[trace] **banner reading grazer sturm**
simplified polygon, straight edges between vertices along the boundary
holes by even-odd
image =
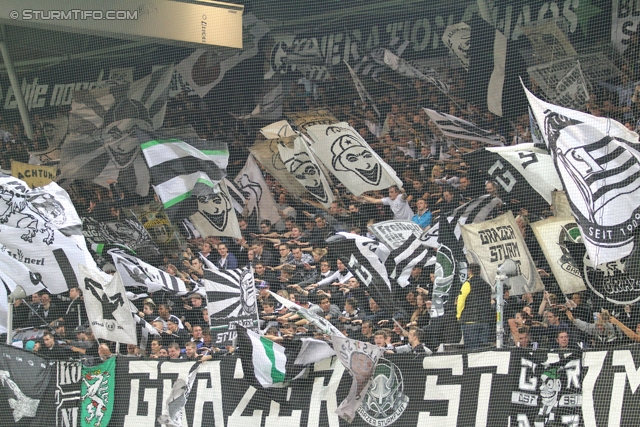
[[[308,127],[306,131],[313,141],[311,149],[315,155],[334,176],[353,194],[357,196],[369,191],[386,189],[394,185],[402,187],[402,183],[391,167],[382,160],[354,128],[345,122],[332,125],[316,125]]]
[[[559,218],[553,217],[548,219],[535,222],[530,224],[554,275],[556,281],[564,294],[570,294],[582,291],[586,289],[580,270],[576,264],[569,250],[566,246],[567,242],[574,243],[582,243],[582,238],[579,229],[573,218]]]
[[[640,347],[631,346],[617,349],[560,352],[517,348],[459,353],[436,353],[431,356],[408,354],[392,354],[380,359],[373,375],[371,386],[351,425],[338,417],[335,410],[351,389],[352,379],[337,358],[327,358],[308,367],[308,378],[300,378],[283,388],[272,388],[256,391],[243,370],[239,358],[233,355],[202,363],[185,360],[171,361],[121,357],[116,358],[118,376],[115,386],[115,406],[119,409],[112,413],[110,425],[128,427],[152,426],[163,413],[183,406],[182,427],[229,426],[332,426],[379,427],[430,426],[518,426],[518,418],[525,425],[535,427],[536,416],[553,414],[555,420],[586,427],[605,426],[636,427],[640,395],[634,391],[637,366],[640,362]],[[26,396],[40,383],[49,369],[57,369],[57,388],[38,389],[40,405],[50,405],[51,410],[15,424],[7,399],[17,396],[8,386],[0,384],[0,425],[79,427],[80,366],[73,362],[52,362],[52,368],[40,367],[40,358],[33,354],[0,344],[0,371],[19,366],[18,357],[25,365],[25,379],[17,374],[15,381]],[[191,373],[196,377],[188,394],[183,394],[185,404],[174,399],[180,396],[179,387],[191,381]],[[550,427],[549,417],[543,417],[538,422]],[[53,423],[53,410],[57,409],[57,423]]]
[[[105,427],[109,425],[115,402],[114,401],[116,374],[116,358],[112,357],[99,365],[88,367],[83,365],[82,370],[81,401],[81,425],[84,427]]]
[[[53,166],[33,165],[12,160],[11,163],[11,175],[22,180],[28,184],[30,188],[32,188],[44,186],[55,180],[57,173],[57,167]]]
[[[236,325],[240,325],[255,332],[260,332],[257,323],[258,317],[257,292],[255,287],[253,274],[250,269],[216,270],[205,269],[202,281],[206,292],[207,306],[211,326],[212,342],[218,347],[230,345],[237,335]]]
[[[541,292],[544,288],[532,258],[511,212],[507,213],[499,216],[494,219],[475,224],[469,224],[461,227],[462,235],[467,251],[467,261],[481,265],[483,278],[490,284],[494,283],[498,267],[507,259],[512,259],[518,266],[518,277],[511,281],[510,295],[521,295],[525,293]]]
[[[544,140],[552,154],[556,168],[561,179],[574,215],[580,228],[589,257],[594,265],[617,261],[631,254],[637,244],[634,238],[640,215],[640,152],[638,148],[638,134],[627,129],[621,124],[609,118],[599,117],[557,106],[543,101],[526,91],[532,111],[543,133]]]

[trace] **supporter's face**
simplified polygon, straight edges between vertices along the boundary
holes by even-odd
[[[200,260],[196,258],[196,259],[191,260],[191,266],[195,269],[200,269],[202,265],[201,261]]]
[[[379,310],[379,307],[377,303],[371,298],[369,300],[369,305],[371,310],[374,311],[374,312]]]
[[[169,358],[171,359],[175,359],[179,358],[180,354],[180,350],[172,347],[168,349]]]
[[[75,298],[79,297],[79,292],[77,288],[71,288],[69,291],[69,295],[72,300],[77,299]]]
[[[363,323],[361,329],[362,333],[367,335],[371,333],[372,331],[372,327],[371,325],[367,323]]]
[[[519,343],[520,347],[529,347],[530,341],[530,339],[529,334],[525,333],[524,333],[520,335],[519,339]]]
[[[191,346],[187,346],[185,350],[187,357],[191,358],[195,358],[197,353],[197,351],[196,347]]]
[[[203,334],[202,328],[198,326],[194,326],[192,329],[192,335],[194,339],[198,339],[202,338],[202,332]]]
[[[469,184],[469,182],[468,178],[464,177],[466,178],[460,178],[459,183],[459,188],[464,190],[465,189],[466,189]]]
[[[495,189],[494,185],[490,182],[488,182],[485,186],[485,190],[487,194],[494,194],[496,189]]]
[[[228,250],[226,246],[224,245],[218,245],[218,252],[220,256],[225,257],[227,256]]]
[[[320,228],[324,228],[324,227],[326,224],[326,222],[324,218],[318,217],[315,221],[317,227]]]
[[[446,202],[450,202],[452,201],[454,197],[452,193],[448,191],[444,191],[446,192],[443,192],[443,197]]]
[[[416,202],[416,206],[419,211],[423,211],[426,210],[426,203],[425,201],[420,199]]]
[[[158,357],[166,357],[164,358],[168,357],[168,353],[167,350],[163,349],[160,349],[158,355]]]
[[[563,332],[558,335],[557,340],[558,344],[560,348],[567,348],[569,344],[569,338],[568,333]]]
[[[416,297],[416,303],[417,307],[422,308],[424,307],[424,299],[422,295],[420,294],[419,293]]]
[[[265,268],[263,265],[259,264],[260,265],[256,265],[255,268],[256,273],[258,273],[260,275],[264,274]]]
[[[301,261],[302,257],[302,250],[299,248],[294,248],[292,251],[293,256],[296,261]]]
[[[158,313],[160,317],[167,318],[169,315],[169,309],[164,305],[162,305],[158,307]]]
[[[43,295],[42,293],[40,300],[41,298],[41,303],[47,305],[45,304],[49,304],[51,300],[50,299],[50,295],[46,293],[44,293]]]
[[[321,272],[324,273],[328,272],[330,270],[329,263],[327,262],[322,262],[320,265]]]
[[[576,305],[580,305],[581,303],[581,298],[580,294],[576,293],[572,295],[572,300]]]
[[[412,330],[410,330],[408,336],[408,342],[413,346],[417,344],[418,342],[416,334],[416,331]]]
[[[54,340],[52,336],[44,336],[43,339],[44,345],[48,348],[52,348],[54,345]]]
[[[161,346],[160,345],[157,341],[152,341],[151,345],[151,349],[152,353],[157,354]]]
[[[167,326],[168,330],[174,333],[178,331],[178,326],[176,323],[172,322],[167,322]]]
[[[300,234],[300,229],[297,227],[292,227],[290,237],[295,240],[296,239],[300,237],[301,233]]]
[[[202,299],[200,298],[192,298],[191,300],[191,304],[192,306],[197,308],[202,306]]]
[[[285,257],[289,254],[290,250],[285,246],[280,246],[279,248],[279,252],[280,256],[284,258]]]
[[[337,266],[338,270],[342,271],[346,268],[345,267],[341,260],[337,260]]]
[[[375,345],[380,347],[384,347],[386,346],[385,339],[383,335],[375,335],[374,337],[374,341]]]
[[[389,197],[391,200],[395,200],[397,198],[398,194],[398,193],[394,188],[390,188],[388,191]]]

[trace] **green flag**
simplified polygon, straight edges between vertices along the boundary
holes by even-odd
[[[97,366],[89,367],[83,366],[82,371],[82,381],[81,391],[82,395],[81,410],[81,423],[82,427],[104,427],[108,426],[112,413],[114,402],[116,359],[112,358]]]

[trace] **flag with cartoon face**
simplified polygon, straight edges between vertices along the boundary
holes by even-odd
[[[356,130],[346,123],[339,123],[332,125],[316,125],[308,127],[306,131],[313,142],[310,147],[314,154],[333,175],[354,195],[360,195],[368,191],[381,190],[396,185],[402,188],[402,183],[393,170],[385,161],[381,159]]]

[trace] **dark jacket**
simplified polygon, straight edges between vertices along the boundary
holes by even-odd
[[[463,285],[462,289],[464,290],[466,284],[470,284],[470,291],[466,298],[462,312],[459,319],[461,323],[489,323],[492,317],[492,308],[491,304],[492,288],[481,276],[477,275],[470,278]]]

